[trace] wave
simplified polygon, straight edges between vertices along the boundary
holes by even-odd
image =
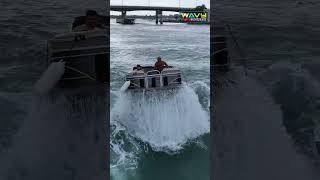
[[[119,169],[124,169],[128,171],[135,169],[138,164],[139,154],[148,151],[164,152],[170,154],[174,154],[178,153],[191,141],[197,141],[196,144],[200,146],[203,145],[195,139],[209,132],[210,128],[209,114],[207,110],[207,104],[200,101],[201,95],[206,96],[210,91],[205,83],[196,82],[189,85],[183,84],[181,88],[173,90],[163,91],[128,92],[119,94],[118,98],[115,103],[111,111],[111,140],[110,144],[111,148],[111,173],[116,177],[122,179],[120,173]]]
[[[303,152],[313,158],[319,157],[319,150],[317,150],[315,142],[319,134],[318,128],[320,127],[320,121],[318,120],[320,115],[320,95],[318,90],[320,86],[319,82],[314,75],[311,74],[306,64],[276,63],[262,73],[261,73],[259,78],[263,80],[270,91],[276,103],[280,104],[283,115],[283,123],[288,133],[294,141],[298,150]]]
[[[103,136],[105,134],[103,125],[105,125],[104,105],[104,99],[96,96],[80,97],[65,96],[61,93],[50,96],[39,96],[35,95],[29,103],[28,112],[24,117],[24,121],[20,124],[19,131],[13,136],[13,146],[1,155],[0,172],[0,179],[6,179],[9,177],[15,179],[31,179],[35,180],[40,179],[61,179],[65,178],[70,179],[74,177],[82,177],[86,178],[102,174],[105,161],[105,144]],[[87,162],[84,167],[80,161]]]

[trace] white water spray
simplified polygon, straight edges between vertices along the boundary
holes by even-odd
[[[264,180],[277,179],[282,180],[286,179],[295,180],[305,179],[312,180],[319,179],[312,167],[310,162],[301,154],[297,153],[291,140],[282,124],[283,120],[282,113],[279,105],[275,104],[269,93],[252,78],[254,72],[250,71],[249,76],[242,76],[242,69],[235,69],[229,75],[238,84],[220,89],[219,96],[215,102],[215,129],[213,141],[214,150],[213,174],[215,179],[259,180]]]
[[[14,145],[8,150],[4,156],[0,157],[0,179],[20,179],[31,180],[54,179],[90,179],[90,177],[103,176],[104,172],[105,156],[104,130],[103,126],[105,121],[104,112],[103,99],[94,96],[82,97],[67,97],[62,94],[58,94],[54,96],[35,96],[30,103],[29,115],[26,118],[14,138]]]
[[[142,93],[130,92],[121,94],[111,113],[111,119],[115,120],[122,124],[130,134],[149,144],[154,151],[165,151],[174,152],[180,150],[184,144],[188,142],[188,140],[196,138],[203,134],[208,133],[210,129],[209,117],[207,112],[203,109],[195,92],[191,88],[184,84],[179,90],[161,91],[147,91]]]
[[[65,69],[65,62],[53,62],[55,63],[51,63],[51,64],[48,68],[42,75],[40,79],[35,83],[34,88],[35,92],[39,94],[47,94],[57,83],[60,80],[64,73]]]

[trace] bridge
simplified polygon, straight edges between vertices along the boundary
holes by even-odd
[[[147,6],[120,6],[114,5],[116,6],[111,5],[110,8],[113,11],[144,11],[142,10],[149,11],[170,11],[174,12],[187,11],[193,11],[197,9],[195,8],[189,8],[171,7],[165,7]]]
[[[163,24],[162,12],[165,11],[177,12],[186,11],[194,11],[198,8],[190,8],[172,7],[166,7],[148,6],[127,6],[111,5],[110,8],[111,11],[118,11],[122,12],[122,19],[125,19],[127,10],[128,11],[156,11],[156,24],[158,24],[159,22],[159,17],[160,15],[160,24]]]

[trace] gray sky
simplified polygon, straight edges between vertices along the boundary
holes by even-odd
[[[179,0],[111,0],[110,3],[112,5],[122,5],[122,1],[123,3],[123,5],[130,5],[149,6],[150,3],[150,6],[162,6],[179,7]],[[180,0],[180,7],[195,7],[197,3],[197,5],[200,5],[205,4],[207,8],[210,8],[210,0]],[[143,11],[135,11],[131,12],[128,12],[128,14],[155,14],[155,12]],[[119,13],[111,11],[111,14],[119,14]],[[170,14],[172,13],[164,12],[164,14]]]

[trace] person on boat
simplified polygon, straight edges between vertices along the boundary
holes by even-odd
[[[143,71],[142,66],[138,64],[134,69],[134,71]]]
[[[134,66],[133,73],[133,74],[144,73],[142,66],[138,64],[135,68]]]
[[[86,31],[91,30],[102,29],[103,27],[103,22],[102,18],[96,11],[92,10],[88,10],[86,13],[86,16],[82,17],[82,19],[78,19],[76,23],[73,25],[75,26],[73,30],[76,31]]]
[[[154,66],[156,70],[157,70],[161,72],[164,68],[168,67],[167,63],[160,58],[162,57],[158,57],[157,60],[157,61]]]

